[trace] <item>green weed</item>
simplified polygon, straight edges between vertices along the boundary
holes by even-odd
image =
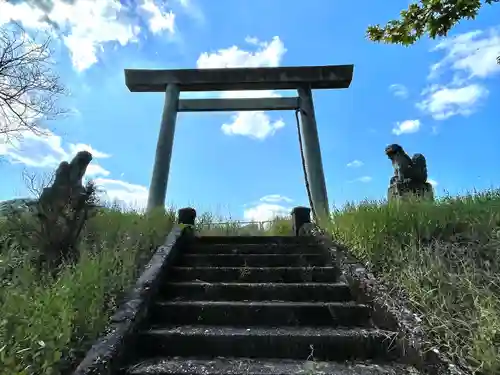
[[[421,313],[425,327],[430,338],[426,348],[445,352],[458,362],[466,362],[480,373],[500,373],[500,191],[488,191],[454,198],[446,197],[434,203],[424,202],[412,202],[400,203],[364,202],[358,206],[350,205],[333,213],[331,232],[335,238],[349,247],[357,258],[368,264],[378,277],[403,290],[413,310]]]

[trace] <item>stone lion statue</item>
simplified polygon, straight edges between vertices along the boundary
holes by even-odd
[[[388,199],[401,198],[409,193],[421,197],[433,199],[433,192],[432,185],[427,182],[428,175],[426,159],[423,154],[417,153],[410,157],[399,144],[391,144],[385,148],[385,153],[392,163],[394,170],[394,175],[391,177],[388,192]]]

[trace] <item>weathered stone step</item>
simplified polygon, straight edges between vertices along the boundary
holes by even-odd
[[[286,283],[309,282],[336,282],[339,275],[339,270],[335,267],[172,267],[170,281],[190,281],[197,280],[207,282],[228,282],[235,281],[252,283],[279,282]]]
[[[350,302],[317,303],[311,302],[234,302],[212,301],[170,301],[168,302],[157,302],[151,308],[150,325],[159,325],[163,323],[171,325],[194,324],[213,325],[227,325],[235,327],[246,327],[257,326],[261,327],[292,326],[325,326],[336,327],[341,326],[364,327],[370,326],[371,310],[368,306]]]
[[[246,328],[203,326],[179,326],[138,332],[136,344],[133,349],[137,360],[162,356],[175,356],[209,358],[220,357],[282,358],[307,359],[312,355],[317,360],[331,360],[335,361],[375,359],[380,360],[396,360],[398,352],[392,347],[396,333],[372,329],[337,329],[325,327],[315,328],[282,327],[276,328]]]
[[[195,243],[204,244],[286,244],[314,244],[314,239],[306,237],[288,236],[204,236],[194,239]]]
[[[241,266],[256,267],[270,267],[303,266],[320,266],[325,265],[326,261],[324,254],[184,254],[179,260],[178,265],[194,267],[204,266],[223,267],[237,267]]]
[[[293,301],[302,302],[307,301],[314,302],[318,301],[329,302],[334,302],[349,301],[352,297],[348,284],[342,283],[216,283],[194,282],[181,282],[177,283],[173,282],[165,285],[163,293],[163,297],[173,300],[202,300],[225,301],[243,301],[247,300],[260,301]]]
[[[184,253],[195,254],[307,254],[318,253],[318,246],[313,244],[286,244],[286,245],[270,243],[254,244],[251,243],[239,244],[224,243],[220,244],[208,244],[210,245],[193,243],[186,247]]]
[[[255,375],[315,375],[319,374],[324,375],[419,375],[415,368],[396,363],[390,363],[382,365],[371,363],[348,362],[344,363],[282,359],[225,358],[208,359],[204,360],[185,358],[159,358],[145,361],[129,367],[127,371],[127,375]]]

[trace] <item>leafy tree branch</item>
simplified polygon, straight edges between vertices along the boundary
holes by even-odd
[[[402,10],[400,14],[400,19],[389,21],[385,26],[377,25],[372,25],[367,28],[367,36],[371,41],[393,44],[411,45],[421,38],[424,34],[428,34],[430,38],[442,37],[447,35],[450,30],[463,19],[474,19],[483,5],[489,5],[500,2],[500,0],[420,0],[419,2],[410,4],[407,10]]]

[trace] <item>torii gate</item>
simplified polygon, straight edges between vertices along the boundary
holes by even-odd
[[[329,216],[329,207],[312,94],[312,89],[335,89],[348,88],[352,80],[354,65],[279,67],[263,68],[178,69],[174,70],[125,69],[125,82],[131,92],[165,92],[165,100],[148,198],[147,211],[165,205],[166,194],[174,137],[177,112],[298,110],[301,115],[299,135],[302,141],[305,179],[313,211],[319,220]],[[218,91],[241,90],[284,90],[297,89],[299,97],[226,99],[179,99],[180,91]]]

